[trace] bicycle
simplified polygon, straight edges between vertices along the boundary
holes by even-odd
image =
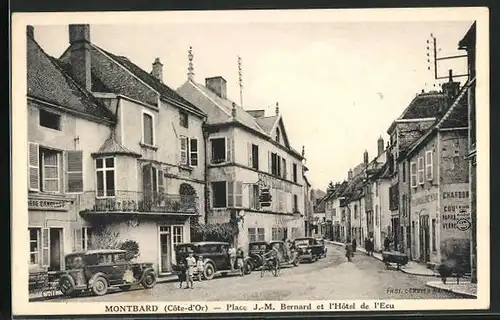
[[[279,262],[277,258],[277,257],[270,255],[272,256],[265,256],[267,255],[263,256],[263,263],[261,269],[261,278],[263,277],[265,272],[268,271],[272,273],[275,277],[277,277],[279,273]]]

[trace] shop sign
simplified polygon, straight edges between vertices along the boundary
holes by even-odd
[[[64,200],[54,200],[32,199],[28,199],[28,209],[31,210],[49,210],[61,211],[68,210],[68,201]]]
[[[262,173],[258,173],[258,179],[261,185],[269,187],[273,189],[280,190],[289,193],[291,193],[291,184],[282,180],[277,179]]]

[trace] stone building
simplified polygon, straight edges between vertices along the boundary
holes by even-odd
[[[304,183],[302,162],[304,157],[292,147],[287,135],[284,121],[279,111],[279,106],[277,102],[275,114],[266,117],[264,110],[246,110],[228,98],[225,79],[220,76],[205,79],[205,85],[195,82],[191,60],[187,81],[178,90],[180,95],[197,106],[208,115],[206,127],[207,136],[207,180],[209,185],[207,203],[208,223],[220,223],[229,222],[232,218],[238,220],[238,235],[236,245],[247,250],[249,241],[262,240],[281,240],[285,238],[293,238],[304,235],[305,202],[303,188]],[[260,207],[259,196],[264,188],[269,188],[272,199],[270,207]]]
[[[87,229],[75,233],[75,243],[83,245],[75,245],[75,250],[86,249],[85,239],[90,239],[90,233],[98,234],[105,230],[116,232],[120,240],[135,240],[139,243],[140,260],[153,262],[155,269],[161,274],[170,272],[175,259],[174,246],[178,243],[190,241],[190,223],[196,219],[204,220],[205,167],[205,151],[203,127],[206,117],[202,111],[164,84],[162,66],[159,59],[154,60],[151,72],[145,71],[123,56],[118,56],[103,49],[90,42],[90,25],[69,25],[69,47],[56,62],[61,69],[107,107],[117,120],[109,132],[89,155],[92,168],[84,171],[90,182],[79,195],[78,210],[86,222]],[[90,131],[86,136],[94,135]]]
[[[465,157],[468,151],[468,128],[467,117],[466,88],[462,88],[458,94],[451,93],[450,97],[455,96],[451,101],[451,106],[442,118],[433,125],[424,135],[411,145],[405,155],[404,163],[408,163],[409,173],[408,177],[409,185],[407,191],[409,207],[407,213],[411,228],[408,246],[408,254],[415,260],[426,263],[431,266],[436,265],[452,257],[459,258],[469,270],[470,250],[470,230],[461,228],[460,224],[463,219],[470,219],[470,211],[469,170],[467,161]],[[444,85],[445,93],[449,89],[446,85],[453,85],[452,90],[457,89],[452,81]]]

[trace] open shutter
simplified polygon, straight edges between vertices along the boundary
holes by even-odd
[[[272,173],[272,155],[270,151],[268,151],[268,172],[271,173]]]
[[[235,207],[242,207],[242,201],[243,185],[241,181],[236,181],[235,184]]]
[[[160,169],[159,168],[157,172],[158,176],[158,180],[157,178],[158,184],[158,192],[161,194],[163,194],[165,189],[164,186],[164,174],[163,170]]]
[[[191,139],[190,142],[190,165],[193,166],[197,166],[198,164],[198,139]]]
[[[82,228],[76,228],[74,231],[74,251],[80,251],[84,249],[83,247],[82,249],[82,241],[83,237],[82,232]],[[87,241],[88,242],[89,242],[88,238]]]
[[[142,169],[143,173],[143,184],[144,200],[147,201],[151,201],[152,199],[152,193],[153,189],[152,182],[152,165],[150,164],[145,164]]]
[[[232,158],[232,146],[231,139],[230,137],[226,137],[226,161],[227,163],[231,162]]]
[[[227,184],[227,207],[234,207],[234,182],[232,181],[228,181]]]
[[[283,178],[286,179],[287,177],[287,166],[286,159],[283,158]]]
[[[66,151],[67,175],[67,193],[83,192],[83,151]]]
[[[255,202],[253,194],[253,185],[247,185],[248,187],[248,207],[251,209],[255,209]]]
[[[49,267],[50,265],[50,229],[48,228],[42,228],[41,231],[42,252],[42,259],[41,259],[43,268],[44,267]]]
[[[28,177],[29,175],[29,190],[36,191],[40,191],[40,176],[39,172],[40,168],[39,159],[39,145],[36,143],[29,142],[29,146],[28,151],[29,157],[28,161],[29,169]]]
[[[247,142],[247,146],[248,160],[248,165],[249,167],[253,167],[252,164],[253,164],[252,157],[252,144],[249,142]]]

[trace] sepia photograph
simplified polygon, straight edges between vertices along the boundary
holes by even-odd
[[[476,181],[489,177],[488,158],[488,9],[449,8],[445,9],[336,10],[152,13],[19,14],[13,18],[13,123],[13,170],[16,177],[12,231],[13,252],[14,312],[43,314],[48,312],[139,313],[397,310],[416,309],[486,308],[489,304],[489,195],[487,186]],[[476,171],[476,142],[481,145],[480,170]]]

